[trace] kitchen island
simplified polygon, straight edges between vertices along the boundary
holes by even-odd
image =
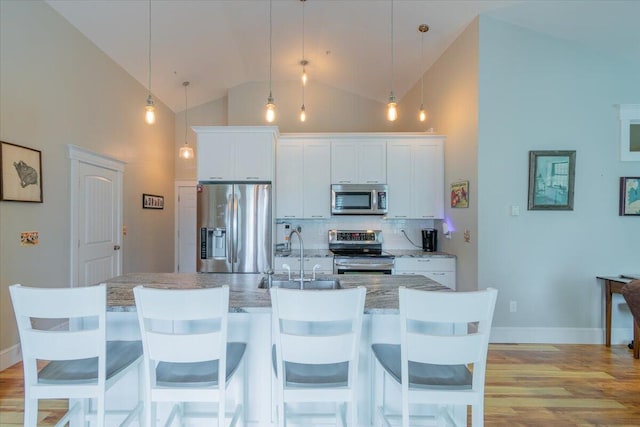
[[[258,286],[264,275],[260,274],[198,273],[131,273],[116,277],[107,281],[107,299],[108,311],[135,311],[135,303],[133,295],[133,288],[138,285],[161,288],[174,289],[189,289],[215,287],[228,285],[230,289],[230,312],[241,312],[258,308],[271,308],[271,303],[268,290]],[[431,291],[448,290],[450,289],[424,276],[380,275],[334,275],[318,274],[317,279],[331,278],[339,280],[342,288],[346,289],[361,286],[367,287],[365,306],[365,314],[378,313],[398,313],[398,286]],[[273,279],[285,279],[284,275],[274,275]]]
[[[264,275],[257,274],[202,273],[130,273],[107,280],[107,301],[110,339],[135,339],[138,329],[133,289],[137,285],[171,289],[189,289],[213,287],[228,285],[230,290],[229,340],[247,342],[247,350],[244,358],[245,368],[245,392],[244,396],[245,426],[273,426],[272,406],[271,327],[271,302],[268,289],[258,287]],[[317,275],[318,279],[338,279],[342,288],[346,289],[361,286],[367,289],[360,356],[358,382],[359,386],[358,410],[359,426],[371,426],[372,361],[370,347],[373,342],[399,343],[398,286],[429,291],[450,291],[450,289],[424,276],[416,275]],[[120,398],[130,400],[135,398],[132,394],[136,387],[136,378],[132,378],[127,389],[121,390]],[[283,279],[287,276],[274,275],[274,279]]]

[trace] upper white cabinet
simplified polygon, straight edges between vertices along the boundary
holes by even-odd
[[[276,126],[264,126],[260,127],[246,126],[208,126],[204,127],[192,127],[197,134],[197,177],[198,181],[272,181],[274,176],[274,155],[275,141],[278,133]]]
[[[283,136],[278,140],[276,159],[276,218],[306,218],[317,219],[330,217],[330,176],[331,148],[329,140]]]
[[[387,143],[387,180],[389,195],[389,203],[388,218],[427,219],[444,218],[444,136],[425,136],[423,137],[389,139]]]
[[[333,139],[331,145],[331,184],[382,184],[387,183],[386,161],[386,143],[385,139],[378,138],[356,139]]]

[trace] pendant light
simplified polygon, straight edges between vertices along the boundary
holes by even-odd
[[[424,34],[429,31],[429,26],[426,24],[422,24],[418,26],[418,30],[421,34],[421,93],[421,102],[419,111],[418,116],[420,122],[424,122],[427,118],[427,114],[424,108],[423,96],[424,94],[424,38]]]
[[[266,109],[266,122],[272,123],[275,119],[275,108],[274,99],[272,95],[272,0],[269,0],[269,95],[267,100]]]
[[[153,98],[151,92],[151,0],[149,0],[148,15],[149,43],[148,41],[148,94],[147,103],[145,107],[145,118],[146,122],[151,125],[155,123],[155,110]]]
[[[184,146],[180,148],[179,153],[179,158],[186,160],[193,159],[194,155],[193,149],[188,145],[187,134],[188,136],[188,122],[187,117],[188,111],[187,88],[190,83],[187,81],[182,83],[185,93],[185,131]]]
[[[306,122],[305,96],[305,88],[308,78],[306,71],[306,65],[308,65],[308,62],[305,58],[305,20],[304,7],[306,0],[300,0],[302,4],[302,59],[300,63],[302,66],[302,74],[301,78],[302,84],[302,104],[299,117],[301,122]]]
[[[391,64],[391,89],[389,99],[387,106],[387,119],[392,122],[396,120],[398,116],[396,99],[394,95],[393,89],[394,59],[394,47],[393,20],[393,0],[391,0]]]

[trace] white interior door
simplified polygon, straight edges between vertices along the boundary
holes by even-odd
[[[176,234],[176,250],[177,250],[175,272],[187,273],[196,272],[197,240],[196,218],[197,216],[197,199],[196,186],[195,182],[176,183],[176,186]]]
[[[121,229],[122,225],[122,173],[124,169],[124,163],[85,150],[74,146],[69,146],[69,156],[71,160],[71,260],[72,286],[85,286],[100,283],[122,273]]]

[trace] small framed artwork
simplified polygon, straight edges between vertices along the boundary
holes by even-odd
[[[620,177],[620,203],[619,216],[640,216],[640,177]]]
[[[142,207],[145,209],[164,209],[164,198],[163,196],[148,194],[143,193],[142,198]]]
[[[619,106],[620,130],[620,161],[640,161],[640,104],[623,104]]]
[[[41,151],[5,142],[0,142],[0,200],[43,203],[42,180],[42,174]]]
[[[469,181],[459,181],[451,184],[451,208],[469,208]]]
[[[573,210],[576,151],[529,151],[529,178],[528,201],[528,210]]]

